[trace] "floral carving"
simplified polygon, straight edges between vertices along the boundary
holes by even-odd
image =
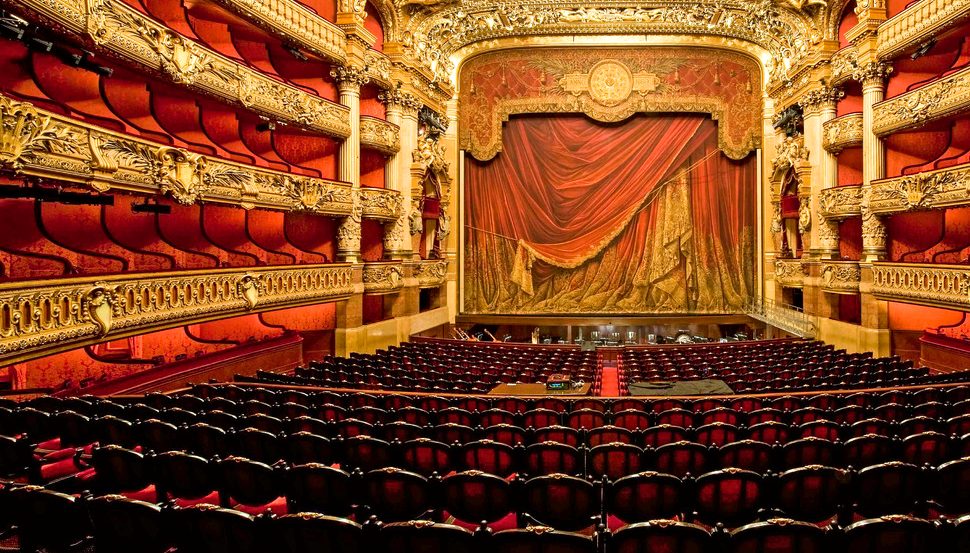
[[[438,287],[446,281],[448,265],[448,260],[424,260],[414,266],[414,274],[418,281],[419,287],[424,288]]]
[[[954,265],[903,263],[874,263],[872,267],[873,276],[872,293],[881,299],[947,307],[965,311],[970,307],[970,273],[965,266]]]
[[[858,262],[823,262],[821,269],[821,283],[823,288],[829,291],[840,292],[853,293],[858,291],[861,274],[860,268]]]
[[[60,124],[49,116],[42,114],[30,104],[12,100],[4,96],[0,96],[0,166],[5,166],[17,170],[21,168],[23,161],[39,151],[58,151],[77,154],[81,149],[79,137],[66,126]]]
[[[773,174],[778,175],[790,168],[794,168],[802,163],[807,163],[810,155],[809,151],[804,144],[804,136],[800,134],[793,136],[788,136],[776,145],[776,154],[772,162]]]
[[[845,186],[829,188],[822,191],[819,198],[819,208],[821,216],[828,219],[842,219],[860,214],[860,208],[862,193],[860,186]]]
[[[379,263],[365,263],[362,276],[365,292],[372,293],[398,291],[403,285],[404,276],[401,264]]]
[[[861,146],[863,135],[863,118],[862,113],[854,113],[826,121],[823,125],[823,146],[826,151],[837,154],[847,148]]]
[[[395,125],[383,120],[371,117],[363,116],[360,120],[360,140],[362,146],[368,146],[389,155],[397,152],[400,148],[400,129]]]
[[[804,278],[808,275],[807,268],[800,259],[776,259],[774,266],[774,280],[783,286],[794,287],[802,287]]]

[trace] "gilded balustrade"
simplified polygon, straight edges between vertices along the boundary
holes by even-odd
[[[0,366],[82,346],[157,330],[262,311],[341,300],[354,293],[352,266],[343,264],[327,264],[199,270],[140,274],[123,274],[54,280],[8,282],[0,284]]]
[[[900,95],[876,104],[873,110],[873,132],[880,136],[885,136],[898,131],[921,127],[927,123],[970,110],[970,67],[966,67],[952,74],[924,85]]]
[[[877,52],[880,59],[890,59],[898,56],[906,51],[919,45],[966,20],[970,15],[970,0],[918,0],[896,15],[882,23],[878,29]]]
[[[872,293],[880,299],[941,307],[965,311],[970,309],[970,266],[958,265],[900,263],[877,262],[872,265],[873,276]]]

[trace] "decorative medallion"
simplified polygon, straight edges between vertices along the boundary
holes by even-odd
[[[588,82],[588,87],[591,98],[599,103],[609,107],[617,105],[628,99],[633,90],[633,75],[625,65],[615,60],[605,60],[596,64],[589,73]]]

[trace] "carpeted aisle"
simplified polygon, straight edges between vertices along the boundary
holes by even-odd
[[[602,386],[600,396],[607,397],[612,397],[619,396],[618,370],[616,361],[604,361],[602,369]]]

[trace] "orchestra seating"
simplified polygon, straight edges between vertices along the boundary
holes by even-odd
[[[286,551],[318,551],[322,542],[339,551],[362,551],[380,547],[391,551],[614,552],[661,551],[818,552],[930,552],[945,547],[966,552],[970,529],[970,385],[952,384],[861,391],[674,399],[524,398],[333,391],[289,386],[206,383],[178,393],[112,398],[41,398],[0,407],[0,468],[6,483],[0,494],[4,526],[15,527],[23,550],[68,551],[73,544],[95,544],[97,551]]]

